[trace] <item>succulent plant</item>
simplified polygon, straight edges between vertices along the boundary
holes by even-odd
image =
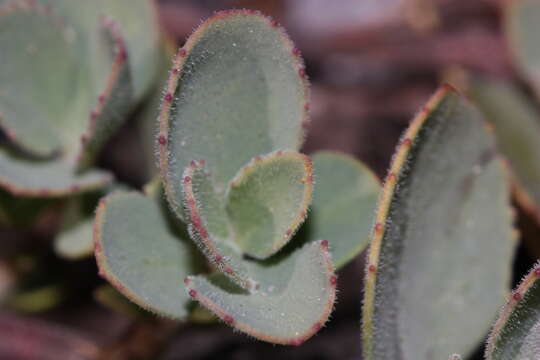
[[[411,123],[401,139],[383,188],[383,194],[379,203],[367,259],[363,313],[363,350],[365,359],[435,359],[446,358],[455,351],[467,357],[482,340],[510,285],[510,274],[516,235],[512,226],[513,214],[509,204],[509,181],[506,167],[498,155],[492,128],[485,123],[480,112],[451,87],[445,85],[431,99]]]
[[[337,278],[333,268],[343,266],[367,245],[371,217],[379,191],[379,183],[370,171],[355,159],[335,152],[319,152],[310,157],[298,152],[303,140],[308,119],[309,95],[306,72],[299,52],[277,22],[252,10],[220,11],[200,26],[177,52],[163,96],[156,139],[160,178],[145,188],[145,194],[134,192],[116,192],[103,199],[98,207],[94,228],[95,252],[100,272],[120,292],[145,309],[176,319],[185,319],[189,316],[191,299],[196,300],[229,325],[259,339],[280,344],[298,345],[322,328],[332,311],[336,295]],[[210,263],[210,271],[205,271],[204,262]]]
[[[133,107],[151,87],[156,74],[160,37],[152,2],[147,0],[127,1],[101,1],[85,2],[38,0],[5,0],[0,5],[0,40],[2,68],[0,72],[0,81],[3,85],[0,94],[0,127],[4,136],[0,152],[0,187],[16,196],[37,197],[59,197],[100,188],[111,182],[113,176],[106,172],[90,168],[96,153],[110,135],[122,122]]]

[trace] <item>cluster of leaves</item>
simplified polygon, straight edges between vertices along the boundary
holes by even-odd
[[[71,259],[89,255],[94,248],[100,274],[120,293],[146,310],[181,321],[197,320],[195,300],[227,324],[258,339],[279,344],[300,345],[324,326],[333,309],[338,281],[335,272],[370,244],[366,262],[362,338],[365,359],[436,359],[471,354],[487,332],[508,291],[516,239],[511,198],[540,225],[540,126],[534,101],[507,83],[460,71],[448,77],[459,89],[443,85],[420,111],[401,138],[381,192],[378,180],[363,164],[343,154],[323,150],[310,156],[300,153],[308,123],[309,93],[307,76],[300,53],[276,21],[251,10],[221,11],[200,25],[173,59],[159,108],[148,112],[158,118],[155,140],[159,176],[145,186],[143,192],[120,190],[111,174],[93,167],[98,150],[141,101],[156,92],[167,47],[156,23],[152,2],[143,0],[75,2],[68,0],[0,0],[0,58],[3,65],[0,73],[0,121],[0,221],[15,227],[24,213],[26,227],[41,211],[54,205],[63,208],[63,226],[56,243],[57,252]],[[533,359],[539,354],[538,337],[540,333],[540,265],[536,265],[511,295],[494,326],[485,352],[488,359]],[[540,93],[540,61],[535,38],[540,26],[540,6],[536,0],[515,0],[504,6],[507,33],[515,64],[536,94]],[[125,311],[124,298],[107,288],[98,290],[98,300]],[[89,216],[98,198],[109,192],[98,204],[95,221]],[[14,303],[33,303],[27,295]]]
[[[148,310],[178,319],[184,319],[190,315],[190,297],[197,300],[225,322],[257,338],[276,343],[298,345],[319,330],[329,317],[335,300],[337,280],[333,266],[341,267],[365,247],[379,187],[377,179],[359,162],[347,156],[331,152],[319,152],[310,157],[297,152],[304,138],[309,104],[306,74],[298,51],[275,21],[252,11],[227,11],[218,13],[201,25],[177,53],[163,97],[157,137],[157,148],[160,176],[144,195],[134,192],[114,193],[104,199],[98,207],[95,226],[96,254],[100,272],[124,295]],[[310,216],[302,231],[295,235],[307,216],[310,204]],[[163,190],[169,205],[161,204]],[[363,221],[356,221],[357,214],[364,214]],[[205,256],[196,257],[197,246]],[[203,270],[206,262],[210,264],[210,272]],[[185,278],[185,290],[178,282]]]
[[[0,2],[0,42],[2,66],[0,70],[0,127],[2,131],[0,141],[0,226],[26,231],[45,222],[61,223],[55,241],[55,250],[62,258],[73,259],[89,256],[93,253],[92,235],[93,213],[98,199],[110,190],[118,187],[112,173],[95,167],[96,157],[105,143],[140,103],[152,92],[160,73],[159,67],[167,47],[157,21],[157,10],[153,2],[144,0],[75,2],[67,0],[4,0]],[[17,308],[35,311],[55,306],[61,296],[57,285],[47,284],[29,289],[24,285],[3,293],[2,300]],[[32,275],[22,270],[15,275],[19,283],[26,283],[26,278],[35,278],[37,269]],[[40,268],[33,265],[14,268]]]
[[[363,313],[363,350],[365,359],[425,359],[446,358],[456,351],[467,359],[480,344],[501,305],[508,299],[491,331],[485,354],[487,359],[530,360],[538,357],[539,299],[537,280],[540,276],[540,265],[536,265],[517,288],[508,296],[513,256],[518,233],[513,227],[515,210],[510,207],[510,194],[521,209],[537,223],[539,218],[540,162],[540,116],[533,101],[510,83],[455,69],[449,73],[448,79],[470,97],[470,102],[451,87],[444,87],[437,92],[412,122],[402,138],[395,154],[383,189],[367,259]],[[539,61],[535,34],[539,29],[540,5],[537,1],[522,0],[510,2],[504,6],[506,35],[517,68],[537,94]],[[461,359],[455,353],[449,359]]]

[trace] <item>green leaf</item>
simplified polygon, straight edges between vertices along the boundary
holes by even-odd
[[[508,176],[496,152],[495,141],[478,110],[450,87],[443,87],[435,94],[406,131],[395,154],[379,205],[367,261],[363,315],[363,349],[365,359],[441,359],[456,351],[468,357],[485,335],[494,314],[502,303],[509,284],[515,243],[512,225],[513,219],[509,204]]]
[[[9,84],[0,94],[0,125],[10,140],[20,148],[35,155],[46,156],[59,155],[71,162],[81,162],[82,168],[87,168],[93,157],[108,138],[122,123],[135,101],[135,97],[149,90],[157,71],[154,65],[151,70],[139,68],[144,64],[155,65],[153,58],[158,58],[159,36],[157,26],[141,26],[141,19],[153,18],[148,23],[155,22],[155,10],[150,1],[140,0],[128,2],[120,1],[131,10],[121,12],[116,1],[114,7],[109,1],[85,2],[83,6],[62,0],[54,1],[45,0],[27,1],[7,1],[0,10],[0,47],[6,50],[0,59],[11,70],[0,73],[0,83]],[[138,37],[124,40],[120,34],[125,26],[129,35]],[[140,77],[146,78],[145,89],[136,89]],[[120,26],[115,20],[111,20],[109,12],[122,19]],[[135,76],[132,62],[138,62],[137,68],[141,76]],[[128,49],[127,42],[138,45],[138,49]],[[146,14],[140,12],[146,9],[152,10]],[[130,52],[130,63],[126,61]]]
[[[483,112],[488,120],[493,124],[498,146],[503,155],[509,160],[511,169],[514,177],[516,200],[540,222],[540,141],[540,114],[533,103],[518,89],[509,83],[478,77],[470,79],[468,93]]]
[[[108,54],[101,51],[100,36],[97,30],[104,16],[118,23],[125,37],[126,47],[130,56],[130,72],[133,77],[134,96],[138,102],[153,86],[158,72],[160,37],[160,30],[155,2],[147,0],[98,0],[79,2],[75,2],[71,0],[38,0],[39,4],[49,6],[55,14],[63,18],[72,25],[82,52],[92,55],[88,58],[92,74],[91,78],[95,89],[102,90],[105,84],[110,65]],[[94,91],[93,97],[100,95]]]
[[[310,212],[305,226],[309,240],[328,240],[330,244],[330,249],[336,268],[339,269],[361,252],[368,244],[374,215],[381,186],[376,176],[363,164],[354,158],[345,154],[327,151],[321,151],[312,155],[315,180],[315,188]]]
[[[138,136],[141,142],[141,146],[144,157],[145,167],[145,171],[146,180],[148,181],[157,174],[159,170],[156,164],[156,141],[155,137],[156,129],[156,120],[159,115],[160,105],[162,98],[162,89],[169,76],[170,64],[177,46],[172,40],[166,41],[164,40],[160,49],[160,57],[158,65],[159,72],[156,83],[142,105],[136,113],[134,120],[136,124]]]
[[[182,288],[181,280],[198,269],[189,244],[179,239],[168,225],[159,203],[136,192],[118,192],[104,198],[100,203],[97,210],[94,231],[95,253],[100,273],[120,292],[138,305],[147,310],[177,319],[183,319],[188,315],[187,307],[189,300]]]
[[[184,172],[183,185],[183,190],[185,201],[185,214],[188,225],[190,236],[205,255],[218,269],[244,288],[251,289],[255,284],[248,276],[242,260],[242,254],[240,250],[229,238],[229,225],[222,198],[215,191],[213,183],[209,173],[205,170],[204,162],[192,161]]]
[[[106,47],[105,52],[109,51],[112,60],[108,74],[107,81],[100,94],[96,105],[90,112],[90,120],[84,132],[80,137],[82,148],[82,152],[77,160],[82,167],[88,167],[99,150],[110,136],[122,125],[134,101],[132,78],[129,67],[128,54],[118,24],[109,19],[103,21],[102,27],[103,37],[102,41]]]
[[[48,156],[61,149],[63,144],[61,134],[62,130],[57,128],[58,119],[64,119],[76,102],[67,99],[75,99],[80,95],[77,86],[77,54],[74,40],[65,25],[39,8],[18,6],[7,2],[0,9],[0,61],[3,65],[0,69],[0,125],[7,136],[25,150],[34,154]]]
[[[63,217],[61,226],[58,234],[54,242],[54,249],[57,255],[68,260],[77,260],[86,258],[92,255],[94,250],[93,235],[93,228],[94,218],[86,211],[83,200],[78,197],[70,198],[63,212]]]
[[[89,257],[93,253],[94,245],[92,240],[93,236],[93,218],[90,217],[67,229],[63,230],[55,240],[54,247],[56,253],[63,258],[70,260],[77,260]]]
[[[95,169],[86,171],[80,174],[75,173],[74,165],[64,160],[39,161],[27,160],[13,156],[4,149],[0,149],[0,186],[12,194],[19,196],[44,197],[52,197],[63,196],[98,189],[104,187],[112,181],[112,176],[107,172]]]
[[[168,199],[177,214],[182,217],[181,173],[191,160],[204,160],[213,176],[217,192],[224,193],[228,182],[244,164],[256,155],[268,153],[278,149],[297,150],[303,141],[302,122],[307,121],[307,83],[302,62],[284,31],[271,20],[255,12],[246,10],[223,11],[204,22],[188,40],[185,47],[180,49],[175,60],[162,104],[158,142],[160,168]]]
[[[486,360],[531,360],[537,358],[540,350],[538,340],[540,336],[540,263],[537,263],[533,268],[523,279],[517,288],[512,292],[506,304],[502,309],[493,327],[487,344],[485,356]]]
[[[506,37],[512,58],[516,66],[523,76],[525,80],[529,81],[540,99],[540,42],[537,35],[540,31],[540,23],[538,20],[540,17],[540,3],[535,0],[513,0],[504,4],[504,22]]]
[[[188,294],[212,311],[227,324],[258,339],[279,344],[299,345],[318,331],[327,320],[332,309],[335,298],[336,278],[334,274],[330,255],[327,248],[327,242],[315,242],[306,245],[282,261],[266,265],[250,262],[250,268],[260,287],[250,294],[232,289],[202,276],[188,277],[186,283]]]
[[[287,244],[299,226],[305,219],[312,195],[313,181],[311,160],[305,155],[293,152],[279,152],[258,156],[242,168],[231,182],[227,196],[227,203],[226,207],[235,235],[234,239],[243,252],[256,258],[264,259],[274,254]]]

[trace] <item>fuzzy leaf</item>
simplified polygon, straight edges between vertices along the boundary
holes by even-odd
[[[153,85],[159,70],[157,66],[159,62],[160,30],[157,18],[157,9],[154,1],[142,0],[98,0],[79,2],[75,2],[71,0],[38,0],[39,4],[48,5],[54,13],[60,16],[73,25],[73,30],[77,35],[77,39],[83,52],[92,54],[90,59],[94,88],[99,90],[103,89],[107,81],[107,77],[110,67],[109,54],[101,51],[100,36],[98,29],[104,16],[116,22],[121,29],[125,39],[126,47],[130,55],[130,71],[133,77],[133,85],[135,100],[140,100],[143,95],[148,92]],[[92,95],[97,98],[98,93]]]
[[[503,301],[509,283],[514,245],[511,211],[509,207],[508,175],[496,153],[494,138],[483,121],[479,111],[450,87],[442,87],[431,99],[405,132],[394,158],[377,211],[377,218],[368,255],[363,313],[363,349],[366,360],[401,359],[425,360],[447,358],[449,353],[458,352],[466,356],[472,352],[484,336],[495,313]]]
[[[156,176],[159,170],[156,164],[156,141],[155,137],[156,129],[156,120],[159,115],[160,105],[162,98],[162,93],[163,84],[166,84],[169,74],[171,60],[174,56],[177,47],[176,43],[171,40],[169,41],[163,41],[160,51],[160,56],[157,68],[159,71],[156,83],[142,105],[135,114],[135,123],[137,127],[137,132],[142,144],[142,150],[144,157],[145,165],[145,176],[147,181]]]
[[[12,194],[16,195],[38,197],[52,197],[61,196],[83,192],[103,187],[112,181],[112,177],[108,172],[97,170],[89,170],[80,174],[76,174],[73,165],[64,160],[38,161],[25,160],[11,155],[3,149],[0,149],[0,186]]]
[[[212,311],[225,322],[239,330],[262,340],[280,344],[299,345],[319,330],[325,323],[332,309],[335,298],[336,277],[333,273],[333,268],[326,242],[315,242],[306,245],[285,259],[273,265],[264,265],[251,262],[251,270],[261,286],[256,291],[250,294],[239,291],[233,291],[202,276],[188,277],[186,283],[188,294]]]
[[[526,80],[530,81],[538,96],[540,97],[540,49],[538,37],[540,30],[540,23],[538,20],[540,17],[540,3],[536,0],[513,0],[504,4],[504,12],[506,36],[511,53],[515,64]]]
[[[9,138],[27,151],[40,155],[50,155],[61,148],[63,144],[60,132],[57,127],[57,119],[63,119],[70,110],[73,104],[67,100],[78,97],[76,77],[77,56],[75,44],[65,26],[53,17],[36,8],[25,8],[7,3],[0,8],[0,63],[4,65],[0,67],[0,125]]]
[[[307,120],[307,84],[302,62],[285,32],[271,20],[255,12],[246,10],[222,11],[206,21],[197,29],[177,55],[162,104],[158,140],[160,171],[165,184],[166,194],[175,212],[182,216],[181,174],[191,160],[204,160],[213,176],[217,192],[223,194],[228,182],[245,163],[255,156],[280,149],[297,150],[303,141],[302,121]]]
[[[540,263],[537,263],[529,273],[523,279],[517,288],[512,292],[506,304],[502,309],[494,325],[487,344],[485,356],[487,360],[530,360],[537,359],[540,352],[540,344],[538,340],[540,336]]]
[[[135,192],[118,192],[108,196],[100,202],[97,210],[94,230],[95,252],[100,272],[117,290],[144,309],[178,319],[184,319],[188,314],[186,306],[189,301],[179,282],[189,273],[193,273],[196,269],[189,245],[177,237],[169,227],[159,204],[154,200]]]
[[[305,225],[309,241],[324,239],[330,241],[330,249],[334,263],[337,269],[345,265],[368,245],[373,218],[380,190],[380,183],[376,176],[363,164],[354,158],[341,153],[322,151],[312,155],[315,180],[315,188],[310,213]]]
[[[131,106],[134,102],[133,88],[126,47],[118,25],[113,21],[108,19],[103,21],[102,27],[103,37],[102,42],[105,48],[103,52],[109,52],[109,55],[112,60],[108,74],[107,80],[98,98],[97,104],[90,112],[90,120],[85,131],[81,136],[82,148],[82,152],[79,156],[78,162],[83,166],[87,166],[92,162],[93,158],[106,141],[123,122],[129,111]]]
[[[311,202],[313,177],[311,160],[307,156],[293,152],[278,152],[263,156],[258,156],[242,168],[231,182],[227,196],[227,212],[234,230],[235,241],[244,253],[260,259],[264,259],[274,254],[287,244],[299,226],[304,220]]]
[[[228,239],[229,235],[229,226],[222,199],[215,191],[213,183],[209,173],[205,170],[204,162],[192,161],[184,172],[183,189],[185,201],[185,210],[190,236],[205,255],[218,269],[244,288],[249,289],[255,285],[246,272],[240,249]]]
[[[515,191],[517,201],[534,216],[540,221],[540,141],[540,116],[533,103],[522,94],[519,90],[508,83],[480,78],[474,78],[470,80],[469,93],[472,98],[484,113],[486,117],[493,125],[499,149],[509,161],[515,179],[516,187]]]

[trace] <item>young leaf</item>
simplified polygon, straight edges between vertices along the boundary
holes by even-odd
[[[255,12],[247,10],[221,11],[202,24],[188,40],[185,46],[178,51],[162,103],[158,141],[160,168],[168,199],[177,214],[182,217],[181,173],[191,160],[205,160],[209,171],[213,176],[217,192],[223,194],[229,181],[242,166],[255,156],[280,149],[297,150],[303,141],[302,122],[307,121],[307,83],[302,62],[284,31],[273,21]]]
[[[188,314],[186,306],[189,300],[182,288],[181,279],[197,270],[189,245],[177,237],[168,226],[159,204],[154,200],[135,192],[117,192],[101,200],[97,210],[94,228],[95,253],[100,272],[117,290],[144,309],[178,319],[184,319]]]
[[[321,151],[312,155],[315,181],[315,190],[309,216],[306,222],[307,234],[310,240],[324,239],[329,241],[333,260],[337,270],[346,264],[368,245],[372,222],[380,190],[380,183],[376,176],[364,165],[352,157],[339,153],[327,151]]]
[[[537,263],[529,273],[523,279],[517,288],[512,292],[506,304],[502,309],[494,325],[487,344],[485,356],[487,360],[528,360],[537,359],[540,352],[540,345],[538,341],[540,335],[540,263]]]
[[[441,359],[456,351],[466,356],[478,345],[488,328],[493,316],[501,304],[510,281],[510,273],[514,245],[511,212],[509,206],[508,176],[496,152],[494,139],[478,110],[450,87],[442,87],[431,99],[405,132],[393,160],[379,205],[367,261],[363,316],[363,347],[365,359]]]
[[[184,172],[183,185],[183,190],[185,201],[185,214],[189,232],[191,237],[210,261],[221,271],[242,287],[250,290],[255,284],[249,277],[243,264],[241,251],[229,238],[229,224],[221,196],[215,192],[214,186],[209,174],[204,167],[204,162],[192,161]]]
[[[226,209],[234,229],[235,241],[244,253],[260,259],[264,259],[274,254],[287,244],[299,226],[305,219],[312,195],[313,179],[311,159],[304,155],[293,152],[278,152],[263,156],[258,156],[242,168],[230,183],[228,192]]]
[[[191,276],[186,279],[188,294],[214,313],[226,323],[256,338],[278,344],[299,345],[320,330],[330,315],[335,299],[336,277],[333,272],[333,268],[327,242],[318,241],[304,246],[285,259],[274,264],[267,265],[250,262],[251,271],[259,284],[258,290],[249,294],[239,291],[235,291],[202,276]]]

